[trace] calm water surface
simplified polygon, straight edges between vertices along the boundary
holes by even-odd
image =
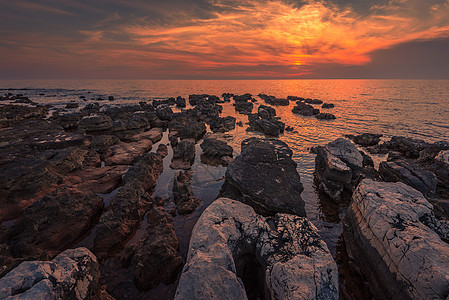
[[[144,100],[181,96],[187,99],[189,94],[207,94],[220,96],[225,92],[237,94],[250,93],[254,95],[262,93],[282,98],[292,95],[307,98],[315,98],[335,104],[335,108],[327,110],[337,116],[336,120],[318,120],[313,117],[305,117],[292,114],[293,101],[288,107],[276,107],[277,115],[288,125],[294,127],[296,132],[287,132],[278,138],[287,143],[294,152],[294,159],[298,164],[298,171],[305,189],[302,196],[306,204],[307,215],[318,228],[334,256],[337,242],[342,230],[340,219],[345,209],[320,198],[313,183],[314,155],[310,153],[310,147],[325,144],[346,134],[357,134],[366,132],[383,133],[385,140],[394,135],[399,135],[417,138],[432,142],[449,138],[449,80],[240,80],[236,81],[154,80],[35,80],[32,81],[0,81],[0,95],[7,92],[24,94],[34,101],[61,106],[70,101],[76,101],[82,104],[95,101],[98,97],[114,96],[115,102],[103,101],[106,105],[137,103]],[[200,209],[190,216],[175,218],[182,254],[185,258],[188,246],[189,234],[183,234],[186,226],[191,229],[199,215],[216,197],[221,186],[225,172],[225,167],[213,167],[201,164],[200,157],[201,150],[198,143],[196,160],[192,168],[195,172],[193,182],[195,195],[204,201]],[[164,160],[164,169],[153,195],[160,195],[165,198],[172,197],[171,193],[174,171],[169,168],[172,150]],[[246,125],[226,133],[225,138],[238,155],[242,139],[260,134],[246,132]],[[238,121],[247,122],[247,117],[236,113],[232,105],[228,103],[224,105],[222,116],[233,115]],[[385,157],[374,157],[375,161],[380,162]],[[88,101],[81,100],[79,96],[85,96]],[[258,101],[257,105],[264,102],[257,97]],[[162,142],[167,142],[166,133]]]

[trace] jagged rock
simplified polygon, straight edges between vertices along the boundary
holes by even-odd
[[[239,101],[235,103],[235,110],[239,112],[239,113],[246,114],[250,114],[252,111],[253,107],[253,103],[249,102]]]
[[[113,166],[107,166],[99,168],[85,168],[68,173],[64,179],[64,183],[86,194],[99,194],[97,193],[107,194],[118,188],[122,181],[122,175],[125,174],[129,167],[128,165],[115,165]]]
[[[168,121],[172,119],[173,113],[172,109],[167,104],[163,104],[156,107],[156,114],[159,119]]]
[[[213,138],[206,138],[204,140],[200,146],[203,151],[204,154],[211,157],[215,157],[230,156],[232,157],[233,151],[232,147],[226,144],[227,143]]]
[[[105,131],[111,129],[113,125],[113,121],[112,120],[109,116],[105,115],[92,115],[90,116],[86,116],[82,118],[79,122],[79,128],[84,130],[88,132],[103,131]]]
[[[175,114],[173,118],[169,123],[170,132],[176,131],[179,135],[181,139],[193,139],[198,140],[202,138],[206,132],[206,128],[205,123],[195,118],[193,118],[185,113]]]
[[[163,144],[159,144],[158,148],[156,152],[162,156],[162,157],[166,157],[168,154],[168,149],[167,145]]]
[[[191,184],[192,178],[192,173],[188,171],[184,172],[181,171],[177,174],[175,174],[173,186],[173,190],[172,188],[175,203],[177,206],[178,214],[183,215],[192,213],[201,202],[202,201],[194,196],[193,189]]]
[[[273,96],[262,94],[257,95],[262,99],[268,104],[278,106],[276,105],[288,106],[289,104],[289,100],[287,99],[280,99]]]
[[[336,119],[335,115],[328,113],[320,113],[315,115],[315,118],[323,120],[324,119],[329,120]]]
[[[167,285],[173,282],[183,267],[183,261],[178,252],[179,244],[175,233],[173,221],[169,214],[165,213],[163,208],[155,207],[148,212],[147,217],[148,224],[146,237],[137,244],[131,260],[130,268],[134,276],[136,285],[141,290],[147,290],[153,288],[161,282]]]
[[[24,257],[30,255],[37,255],[41,260],[52,256],[72,245],[93,226],[95,219],[99,217],[103,207],[103,199],[95,194],[84,195],[79,192],[66,189],[62,189],[45,196],[40,200],[36,202],[24,211],[20,220],[17,224],[13,226],[9,234],[12,238],[10,243],[13,256]]]
[[[78,300],[94,298],[97,294],[98,290],[98,282],[100,275],[97,259],[87,248],[78,248],[64,251],[51,261],[27,261],[22,263],[2,278],[0,280],[0,298],[5,299],[76,299]]]
[[[406,157],[411,158],[417,158],[420,156],[420,152],[425,149],[432,145],[421,140],[404,137],[397,136],[393,136],[390,141],[386,142],[380,146],[389,149],[387,150],[397,151]]]
[[[276,115],[276,112],[274,108],[268,106],[262,105],[260,105],[258,109],[258,114],[261,119],[271,120],[272,118],[273,120]]]
[[[241,147],[241,154],[235,158],[233,162],[228,166],[225,177],[225,181],[220,192],[220,196],[229,197],[250,205],[259,213],[265,215],[272,215],[279,212],[296,214],[300,216],[305,216],[304,203],[300,195],[303,190],[299,175],[296,169],[297,165],[292,159],[292,152],[286,143],[278,140],[274,140],[254,138],[243,140]]]
[[[153,143],[157,143],[158,142],[162,139],[163,133],[163,132],[162,128],[153,128],[149,130],[133,136],[131,140],[139,141],[147,139],[151,140]]]
[[[318,187],[333,200],[337,202],[341,202],[341,194],[345,189],[351,192],[355,189],[359,179],[363,165],[363,158],[360,152],[350,140],[339,138],[323,147],[321,146],[316,149],[317,153],[315,160],[315,175],[318,182]]]
[[[157,179],[162,172],[163,168],[162,157],[156,153],[145,153],[140,158],[128,171],[123,178],[123,185],[119,190],[115,196],[111,198],[109,210],[102,214],[98,225],[96,236],[94,242],[94,253],[101,258],[105,258],[111,252],[117,248],[121,247],[124,242],[140,223],[149,207],[150,196],[145,192],[153,189],[156,185]]]
[[[57,121],[62,128],[66,130],[76,129],[78,126],[79,121],[81,118],[81,114],[79,113],[70,113],[66,114],[62,114],[57,116]]]
[[[173,150],[173,157],[172,162],[170,166],[173,169],[190,169],[190,168],[194,161],[195,157],[195,149],[194,142],[193,140],[185,139],[186,140],[181,140],[178,144]]]
[[[444,150],[446,151],[440,151],[436,157],[435,158],[436,161],[441,162],[447,165],[449,165],[449,150]]]
[[[176,106],[180,108],[185,108],[186,106],[186,99],[180,96],[178,96],[175,101]]]
[[[308,98],[304,99],[305,104],[306,103],[313,104],[323,104],[323,101],[318,99],[313,99]]]
[[[98,135],[94,137],[93,138],[91,142],[91,146],[96,150],[101,153],[105,153],[110,147],[118,143],[120,140],[116,137],[112,135]]]
[[[235,129],[236,118],[231,116],[229,116],[222,118],[218,117],[211,120],[209,124],[211,129],[214,133],[219,132],[226,132]]]
[[[250,206],[227,198],[220,198],[211,204],[203,213],[197,222],[192,233],[187,261],[184,267],[174,299],[245,299],[249,298],[288,299],[338,299],[338,276],[337,267],[325,243],[320,237],[316,228],[305,218],[284,214],[277,214],[273,217],[266,218],[256,214]]]
[[[349,256],[368,282],[371,290],[378,299],[447,299],[449,292],[448,280],[449,276],[449,245],[440,239],[440,235],[446,237],[449,228],[435,218],[432,210],[432,206],[423,196],[420,192],[402,183],[395,183],[375,182],[371,180],[363,180],[359,185],[353,195],[351,204],[343,221],[344,229],[344,236]]]
[[[409,185],[418,190],[424,194],[431,194],[435,193],[437,184],[437,178],[433,172],[424,170],[417,165],[411,161],[402,159],[388,160],[390,161],[381,162],[379,166],[379,172],[382,177],[385,181],[392,182],[396,182],[400,181],[405,183]]]
[[[247,93],[243,95],[234,95],[233,98],[235,101],[236,102],[246,102],[250,100],[251,100],[252,96],[251,94]]]
[[[285,125],[286,124],[282,122],[277,120],[271,119],[272,120],[260,119],[250,120],[250,125],[247,129],[247,131],[256,131],[261,132],[269,136],[275,137],[279,136],[279,134],[284,132]]]
[[[0,105],[0,121],[1,119],[0,125],[5,125],[3,127],[9,126],[11,122],[18,122],[27,119],[34,120],[43,118],[47,115],[48,111],[48,107],[32,107],[21,105]]]
[[[105,159],[105,164],[109,166],[110,165],[129,165],[133,164],[137,157],[141,155],[145,152],[151,150],[153,143],[150,139],[143,139],[138,142],[124,143],[126,142],[120,142],[110,148],[111,152],[110,156]]]

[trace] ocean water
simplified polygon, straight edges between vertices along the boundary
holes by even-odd
[[[81,106],[90,102],[97,102],[107,105],[135,104],[141,101],[180,96],[187,98],[189,94],[206,94],[219,96],[223,93],[241,94],[248,93],[255,95],[262,93],[282,98],[292,95],[307,98],[316,98],[335,105],[334,109],[321,109],[335,115],[337,120],[318,120],[313,117],[294,115],[291,110],[295,103],[291,102],[289,106],[276,106],[276,113],[286,125],[294,127],[295,132],[286,132],[278,138],[287,143],[293,151],[304,188],[302,197],[306,204],[306,210],[308,217],[317,227],[332,253],[336,253],[337,243],[342,231],[341,218],[344,214],[345,207],[336,205],[319,195],[313,181],[314,161],[315,155],[310,153],[311,147],[325,144],[346,134],[357,134],[368,132],[384,134],[383,140],[388,140],[391,136],[398,135],[422,139],[429,142],[448,139],[449,135],[449,80],[227,80],[223,81],[211,80],[53,80],[8,81],[2,80],[0,84],[0,94],[9,93],[22,94],[37,102],[62,107],[68,102],[73,101],[79,102]],[[203,200],[201,207],[191,215],[175,217],[175,225],[179,240],[182,256],[186,257],[190,232],[200,214],[216,197],[223,181],[226,168],[208,166],[202,163],[200,157],[201,150],[198,143],[196,160],[192,168],[194,172],[193,184],[195,195]],[[160,177],[154,193],[169,199],[175,172],[169,168],[172,150],[164,160],[164,171]],[[234,149],[235,156],[239,153],[241,141],[252,136],[262,136],[258,133],[246,132],[247,125],[228,132],[223,136]],[[248,121],[246,116],[236,113],[231,103],[223,104],[223,116],[231,115],[244,123]],[[106,98],[114,95],[115,101],[96,101],[98,97]],[[257,111],[257,105],[266,103],[256,96],[257,102],[253,111]],[[378,163],[386,157],[374,156],[375,163]],[[165,133],[162,143],[169,142]],[[159,295],[165,294],[162,287]],[[79,98],[83,95],[87,101]]]

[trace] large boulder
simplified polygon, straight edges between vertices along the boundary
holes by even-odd
[[[305,216],[304,203],[300,195],[303,190],[299,175],[296,169],[297,165],[292,159],[292,152],[286,143],[278,140],[274,140],[254,138],[243,140],[241,148],[241,154],[228,166],[225,177],[225,182],[220,193],[222,196],[229,197],[250,205],[259,213],[265,215],[273,215],[279,212],[295,214],[301,216]]]
[[[87,248],[78,248],[64,251],[51,261],[27,261],[22,263],[2,278],[0,280],[0,299],[75,299],[79,300],[84,299],[91,299],[98,295],[98,282],[100,274],[97,259]]]
[[[156,107],[156,114],[159,119],[168,121],[172,119],[173,113],[172,109],[167,104],[163,104]]]
[[[253,107],[253,103],[249,102],[239,101],[235,103],[235,110],[242,114],[250,114],[252,111]]]
[[[347,136],[349,137],[357,144],[361,145],[362,146],[373,146],[378,144],[380,140],[380,139],[383,135],[382,134],[364,133],[359,135],[353,136]]]
[[[204,211],[194,227],[190,241],[188,257],[182,273],[174,299],[245,299],[249,298],[284,299],[338,299],[338,276],[337,267],[325,243],[320,237],[316,228],[306,218],[284,214],[277,214],[273,217],[266,218],[256,214],[250,206],[228,198],[219,198]]]
[[[380,163],[379,168],[379,173],[384,180],[390,182],[403,182],[409,185],[418,190],[424,194],[433,194],[436,192],[437,180],[436,176],[432,171],[427,171],[423,169],[413,162],[408,160],[402,159],[395,159],[386,161]]]
[[[344,190],[353,191],[357,185],[363,166],[363,156],[351,141],[341,138],[339,138],[323,147],[321,146],[317,148],[317,155],[315,159],[315,175],[318,182],[319,189],[329,196],[332,199],[337,202],[343,201],[341,197]]]
[[[393,183],[377,182],[367,179],[361,182],[353,195],[350,206],[343,221],[344,229],[344,237],[349,256],[368,282],[373,294],[380,299],[447,299],[449,292],[449,245],[441,239],[448,239],[448,223],[439,221],[435,218],[431,205],[420,192],[402,183]]]

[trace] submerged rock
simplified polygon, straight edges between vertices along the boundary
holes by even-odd
[[[286,143],[278,140],[274,140],[254,138],[243,140],[241,147],[242,151],[228,167],[226,172],[225,179],[220,195],[225,197],[229,197],[250,205],[259,213],[265,215],[272,215],[278,212],[295,214],[301,216],[305,216],[304,203],[300,195],[303,190],[299,175],[296,169],[297,165],[292,159],[292,152]]]
[[[364,133],[359,135],[350,137],[355,143],[360,145],[363,146],[373,146],[378,144],[380,140],[380,138],[384,135],[380,134]]]
[[[357,185],[363,166],[363,157],[359,151],[351,141],[341,138],[339,138],[323,147],[321,146],[316,149],[317,153],[315,160],[315,175],[318,182],[318,187],[333,200],[337,202],[342,202],[341,195],[344,190],[353,191]]]
[[[315,118],[323,120],[324,119],[329,120],[336,119],[335,115],[328,113],[320,113],[316,115],[315,114]]]
[[[51,261],[27,261],[22,263],[2,278],[0,280],[0,299],[75,299],[79,300],[86,299],[91,299],[98,295],[98,282],[100,274],[97,259],[87,248],[78,248],[64,251]]]
[[[448,223],[443,223],[435,219],[431,205],[420,192],[402,183],[395,183],[375,182],[371,180],[363,180],[359,185],[353,195],[351,204],[343,221],[344,229],[344,236],[348,253],[354,264],[369,282],[369,286],[374,295],[381,299],[447,299],[449,292],[448,280],[449,276],[449,245],[440,238],[447,239]]]
[[[251,207],[240,202],[221,197],[211,204],[203,213],[194,227],[190,242],[188,257],[174,299],[244,299],[251,298],[286,299],[338,299],[338,276],[337,267],[326,245],[320,237],[317,230],[306,218],[290,215],[280,214],[267,218],[257,215]]]
[[[191,183],[192,179],[193,179],[191,171],[187,172],[189,171],[183,172],[182,171],[175,175],[173,183],[173,190],[172,188],[175,203],[177,207],[178,214],[183,215],[192,213],[201,202],[201,199],[194,197],[193,189]]]

